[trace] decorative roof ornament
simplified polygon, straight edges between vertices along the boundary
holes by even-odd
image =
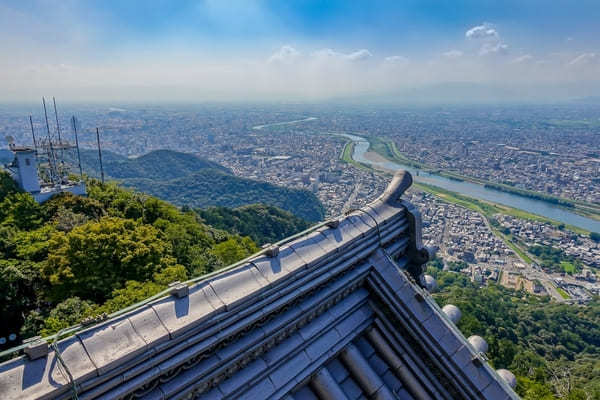
[[[462,316],[462,312],[460,310],[457,306],[450,304],[446,304],[442,309],[442,310],[451,321],[456,325],[460,320]]]

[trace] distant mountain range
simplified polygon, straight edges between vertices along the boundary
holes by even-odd
[[[228,169],[214,162],[202,159],[191,154],[165,150],[157,150],[136,158],[129,158],[107,151],[102,151],[105,178],[119,180],[124,185],[158,197],[181,206],[185,205],[194,208],[204,208],[212,206],[237,207],[250,204],[260,203],[278,207],[308,221],[318,221],[324,219],[324,208],[316,196],[310,192],[304,190],[290,189],[264,182],[234,176]],[[100,173],[97,150],[81,150],[82,165],[84,173],[97,178]]]

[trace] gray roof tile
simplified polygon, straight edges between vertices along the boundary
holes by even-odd
[[[338,384],[342,382],[349,374],[349,373],[340,361],[336,358],[328,363],[326,367],[332,376]]]
[[[393,370],[389,369],[382,375],[382,379],[387,387],[393,392],[397,392],[403,387],[402,383],[396,376],[392,371]]]
[[[294,333],[289,337],[284,340],[276,346],[271,349],[267,352],[262,355],[262,357],[269,366],[271,366],[279,362],[296,349],[300,347],[305,341],[298,333]]]
[[[510,399],[510,397],[505,390],[504,390],[499,382],[494,380],[484,389],[482,393],[485,399],[490,399],[499,400]]]
[[[306,348],[306,353],[312,361],[316,361],[320,357],[332,348],[340,339],[340,337],[336,330],[329,330],[324,334],[320,336],[312,343]]]
[[[135,330],[149,346],[153,346],[168,340],[169,338],[169,333],[165,327],[164,327],[154,309],[150,306],[146,306],[129,315],[129,319]]]
[[[327,243],[330,240],[323,234],[317,231],[309,234],[301,239],[297,239],[288,245],[293,248],[294,252],[305,262],[308,268],[311,268],[319,262],[328,256],[327,251],[325,246],[330,246],[332,245]],[[330,229],[325,230],[329,231]]]
[[[334,229],[329,229],[321,231],[322,234],[333,243],[335,243],[336,248],[338,248],[338,251],[343,251],[353,240],[362,235],[361,231],[352,223],[349,220],[345,219],[340,222],[338,227]]]
[[[362,395],[362,391],[356,382],[349,376],[340,384],[341,388],[346,395],[349,399],[357,399]]]
[[[213,389],[207,392],[202,394],[195,399],[197,400],[219,400],[223,398],[223,394],[221,392],[218,388],[213,388]]]
[[[256,259],[252,260],[252,262],[260,272],[265,279],[272,283],[278,281],[283,278],[289,278],[291,273],[294,273],[300,269],[304,268],[306,264],[303,259],[298,256],[291,247],[287,246],[281,247],[277,257],[272,257],[262,256]]]
[[[218,297],[226,307],[227,310],[230,310],[242,303],[253,300],[253,296],[249,296],[256,293],[268,285],[269,283],[258,270],[254,264],[247,264],[225,272],[210,279],[210,285]]]
[[[307,384],[299,390],[293,394],[293,400],[319,400],[319,399],[310,388]]]
[[[336,329],[341,336],[344,337],[354,332],[357,327],[368,319],[372,317],[373,312],[368,305],[364,305],[354,312],[348,317],[338,324],[336,325]]]
[[[30,360],[26,357],[20,357],[0,364],[0,392],[12,399],[31,399],[55,397],[57,394],[66,392],[71,389],[68,385],[68,377],[61,372],[54,352],[50,351],[47,357]],[[97,375],[96,369],[78,338],[71,337],[61,341],[57,345],[63,358],[76,382]]]
[[[156,388],[149,393],[144,396],[143,395],[143,400],[163,400],[165,399],[164,395],[160,390],[159,388]]]
[[[146,350],[146,343],[140,335],[135,330],[128,317],[121,317],[118,319],[109,321],[100,325],[84,331],[77,334],[84,346],[91,359],[101,375],[107,372],[111,369],[129,360],[142,353]]]
[[[354,341],[355,346],[359,349],[362,355],[367,359],[369,359],[375,352],[375,350],[368,341],[362,336],[361,336]]]
[[[275,387],[269,378],[264,378],[266,379],[261,379],[257,382],[247,391],[240,395],[237,399],[242,400],[247,400],[268,399],[276,391]]]
[[[160,320],[169,332],[172,338],[196,326],[224,308],[221,302],[221,307],[215,308],[214,304],[218,304],[219,300],[215,295],[211,287],[206,283],[202,283],[194,286],[190,287],[189,295],[181,298],[177,298],[170,296],[154,303],[152,305]]]
[[[378,228],[387,251],[404,251],[407,244],[407,203],[385,203],[379,200],[360,211],[341,219],[337,228],[322,227],[281,247],[276,257],[260,256],[251,262],[213,276],[206,281],[190,286],[189,295],[181,298],[170,296],[85,331],[61,343],[66,361],[84,391],[82,398],[97,396],[108,399],[125,395],[167,372],[175,374],[142,398],[182,398],[211,377],[224,371],[236,372],[200,398],[240,397],[253,399],[284,396],[311,399],[316,398],[307,385],[311,375],[326,363],[334,378],[352,400],[365,397],[343,364],[331,358],[352,340],[374,372],[372,378],[378,378],[382,396],[389,388],[401,398],[411,398],[402,387],[402,383],[367,340],[357,336],[376,320],[370,296],[378,297],[379,301],[401,307],[403,315],[413,316],[422,326],[434,356],[452,359],[447,366],[463,372],[455,376],[461,380],[467,377],[485,394],[501,396],[508,393],[488,367],[478,367],[471,361],[473,353],[462,337],[440,315],[433,302],[416,300],[415,294],[422,291],[379,249],[374,251]],[[56,366],[54,354],[50,352],[49,356],[38,360],[16,359],[0,365],[0,388],[15,398],[41,398],[67,394],[69,387]],[[290,336],[263,354],[246,352],[250,349],[264,348],[266,341],[283,330]],[[318,308],[320,315],[294,332],[296,320]],[[367,285],[348,294],[347,287],[372,273],[374,265],[377,272],[366,280]],[[210,346],[240,332],[245,334],[217,349]],[[180,366],[211,348],[206,358],[194,365]],[[410,368],[427,368],[417,359],[405,359]],[[335,297],[338,302],[323,312],[322,306]],[[304,388],[288,394],[300,384]],[[241,355],[251,356],[239,363]],[[404,264],[408,261],[402,257],[398,262]],[[98,371],[105,375],[97,379]],[[378,294],[382,284],[385,291]],[[346,297],[336,298],[342,292]]]
[[[269,376],[274,385],[278,388],[283,386],[287,383],[292,380],[303,370],[311,364],[311,360],[303,350],[297,354],[287,359],[285,363],[279,366],[273,371],[271,372]]]
[[[250,381],[266,369],[267,365],[261,358],[258,358],[246,365],[243,369],[239,370],[230,377],[219,384],[219,388],[226,397],[243,386],[249,384]]]
[[[218,357],[214,355],[204,359],[194,366],[184,371],[174,379],[161,384],[160,387],[167,397],[173,396],[184,387],[198,382],[200,374],[211,372],[217,365],[221,361]]]

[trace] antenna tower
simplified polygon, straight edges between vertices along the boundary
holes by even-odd
[[[64,150],[76,148],[77,147],[66,141],[62,140],[55,99],[53,97],[54,108],[56,120],[58,140],[53,137],[49,125],[45,99],[43,96],[42,100],[47,131],[47,137],[36,141],[34,136],[34,145],[37,151],[38,163],[40,170],[41,185],[46,186],[50,185],[63,184],[68,182],[68,177],[69,169],[64,159]],[[33,134],[33,125],[30,119]]]

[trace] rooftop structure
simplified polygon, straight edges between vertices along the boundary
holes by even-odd
[[[21,189],[31,194],[37,202],[42,203],[54,195],[63,192],[68,192],[78,195],[86,195],[85,183],[81,180],[74,181],[69,178],[70,168],[64,157],[66,151],[76,148],[79,162],[79,172],[81,176],[81,162],[79,158],[79,147],[78,143],[75,117],[72,118],[73,127],[75,138],[75,146],[62,138],[56,107],[56,103],[53,98],[56,118],[56,126],[57,138],[53,137],[51,133],[46,110],[45,98],[43,101],[47,132],[47,137],[36,139],[33,123],[30,116],[31,131],[33,142],[33,147],[23,147],[14,145],[12,136],[7,137],[10,150],[14,153],[15,157],[12,163],[5,166],[8,171]]]
[[[486,362],[487,343],[477,336],[465,339],[455,325],[460,316],[460,310],[449,307],[449,315],[440,309],[425,288],[435,289],[435,281],[423,275],[423,266],[431,257],[430,251],[421,245],[421,219],[418,210],[400,197],[413,181],[409,173],[397,174],[382,196],[369,205],[319,225],[312,230],[265,249],[261,254],[189,284],[174,284],[169,295],[83,330],[50,346],[43,340],[32,341],[25,351],[26,355],[0,364],[0,393],[11,399],[45,399],[49,398],[112,399],[118,398],[169,399],[195,398],[202,399],[355,399],[362,398],[395,399],[518,399],[511,387],[515,378],[507,371],[495,372]]]

